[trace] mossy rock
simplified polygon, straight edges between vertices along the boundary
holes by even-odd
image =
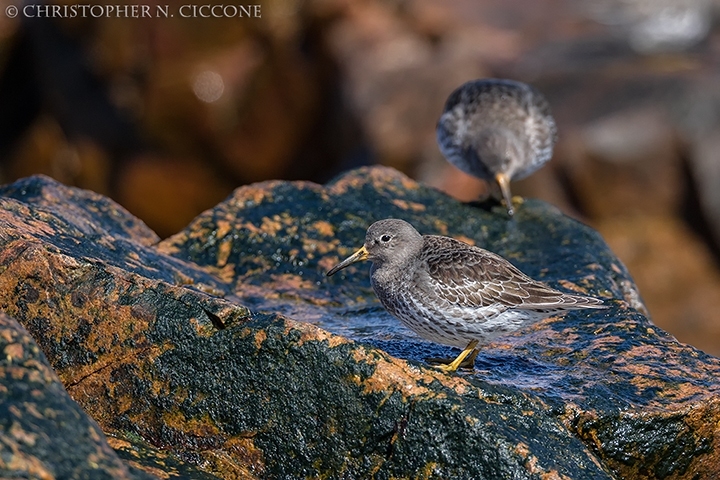
[[[197,469],[220,478],[714,478],[720,474],[717,431],[720,360],[677,342],[650,322],[629,274],[596,232],[539,201],[526,200],[510,220],[501,208],[488,210],[460,203],[387,168],[353,170],[324,187],[306,182],[268,182],[240,188],[224,202],[196,218],[185,230],[163,241],[123,209],[102,196],[61,185],[45,177],[31,177],[0,189],[0,307],[19,321],[37,341],[73,399],[100,425],[124,459],[141,450],[133,462],[151,472]],[[366,227],[376,219],[402,217],[423,233],[451,235],[501,254],[530,275],[556,287],[605,298],[608,310],[578,311],[544,321],[482,348],[474,373],[446,374],[425,365],[424,357],[450,355],[450,349],[421,340],[384,311],[370,289],[366,265],[356,265],[327,280],[324,271],[362,244]]]

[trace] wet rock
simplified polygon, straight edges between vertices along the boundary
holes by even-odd
[[[32,478],[43,479],[66,478],[119,479],[147,479],[156,478],[123,462],[108,444],[99,426],[72,400],[33,339],[17,321],[3,313],[0,313],[0,417],[0,475],[4,478]]]
[[[270,478],[327,476],[331,478],[396,477],[467,478],[712,478],[718,474],[719,361],[677,341],[648,321],[638,293],[626,271],[597,233],[538,201],[525,201],[512,221],[500,209],[489,211],[460,203],[385,167],[352,171],[326,186],[275,181],[244,187],[171,238],[156,244],[150,231],[121,208],[98,196],[60,185],[44,177],[32,177],[1,189],[0,308],[17,318],[36,339],[73,398],[113,437],[148,449],[136,463],[150,471],[160,458],[171,459],[220,477]],[[424,232],[451,235],[501,253],[529,274],[556,286],[605,298],[610,309],[599,312],[573,312],[562,318],[552,318],[482,349],[473,374],[448,375],[425,366],[424,356],[449,356],[451,349],[425,342],[400,326],[381,307],[370,290],[366,266],[355,266],[328,280],[323,272],[361,243],[368,223],[385,217],[402,217]]]
[[[434,128],[448,94],[466,80],[488,76],[513,78],[533,84],[548,98],[559,125],[560,140],[552,163],[512,188],[518,195],[541,198],[604,229],[609,215],[656,216],[662,209],[667,223],[687,222],[717,256],[720,251],[720,213],[715,156],[718,126],[717,76],[718,0],[646,1],[620,0],[471,1],[409,0],[398,2],[329,0],[303,1],[272,0],[263,5],[262,19],[178,19],[148,18],[129,20],[121,18],[0,18],[0,158],[0,177],[4,182],[39,173],[114,197],[164,238],[178,231],[204,210],[213,206],[239,185],[270,178],[327,180],[341,170],[373,162],[393,166],[464,201],[481,197],[486,185],[450,167],[436,147]],[[631,258],[621,258],[636,278],[656,322],[684,341],[702,340],[694,346],[720,355],[720,335],[712,328],[714,313],[686,297],[677,301],[703,317],[688,336],[686,325],[642,279],[647,276]],[[666,254],[663,260],[669,279],[681,275],[685,265]],[[720,272],[716,266],[709,276],[688,278],[696,291],[704,290]],[[687,196],[699,198],[692,208],[677,208]],[[643,243],[643,237],[618,237],[620,243]],[[679,173],[688,162],[693,180]],[[621,217],[611,228],[615,231],[629,220]]]

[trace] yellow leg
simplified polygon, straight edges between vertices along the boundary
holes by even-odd
[[[446,365],[437,365],[437,368],[447,372],[453,372],[457,370],[463,363],[463,362],[468,356],[472,354],[472,356],[468,358],[468,361],[472,361],[473,364],[478,353],[475,349],[478,343],[478,340],[472,340],[468,345],[452,362]]]

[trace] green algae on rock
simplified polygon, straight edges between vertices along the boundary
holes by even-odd
[[[138,220],[107,199],[60,185],[44,177],[33,177],[0,189],[0,305],[34,336],[73,397],[113,438],[137,441],[218,477],[263,478],[712,478],[720,473],[717,434],[720,361],[679,343],[650,323],[628,274],[596,232],[538,201],[525,201],[510,221],[505,214],[463,205],[386,167],[354,170],[324,187],[306,182],[268,182],[240,188],[224,202],[197,217],[185,230],[157,244]],[[605,298],[611,308],[601,312],[576,312],[546,321],[483,348],[472,375],[447,375],[426,366],[422,358],[447,354],[447,348],[421,341],[381,309],[370,288],[366,267],[350,268],[328,281],[323,273],[360,243],[370,222],[387,217],[405,218],[423,233],[437,233],[463,239],[503,255],[533,277],[560,288]]]

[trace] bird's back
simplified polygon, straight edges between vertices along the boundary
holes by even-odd
[[[542,282],[532,279],[502,257],[489,251],[463,243],[448,237],[427,235],[421,257],[421,266],[415,269],[415,274],[428,277],[424,282],[441,297],[452,299],[454,303],[469,307],[484,307],[490,305],[499,305],[507,309],[534,310],[541,312],[552,312],[575,309],[600,307],[603,302],[595,298],[561,292]]]
[[[491,155],[480,154],[488,142],[492,142],[494,135],[509,135],[519,146],[520,154],[528,159],[511,176],[515,179],[525,177],[536,170],[550,158],[556,138],[556,127],[547,102],[541,94],[527,84],[510,80],[486,79],[467,83],[457,89],[449,96],[437,128],[438,144],[444,156],[459,168],[471,174],[490,179],[495,172],[489,163],[494,161]],[[492,150],[492,144],[485,151]]]

